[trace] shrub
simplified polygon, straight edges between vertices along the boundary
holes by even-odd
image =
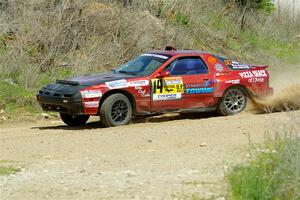
[[[268,140],[262,147],[257,149],[253,158],[249,163],[234,167],[227,177],[230,186],[232,199],[263,200],[279,199],[286,200],[300,199],[300,137],[277,137],[273,140]]]
[[[12,109],[18,107],[24,107],[28,105],[32,105],[35,104],[35,96],[34,92],[31,92],[25,88],[16,84],[11,81],[13,80],[8,80],[4,81],[0,81],[0,109]]]

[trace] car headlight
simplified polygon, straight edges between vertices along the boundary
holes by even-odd
[[[102,96],[102,92],[99,90],[83,90],[85,91],[81,91],[81,94],[82,98],[95,98],[100,97]]]

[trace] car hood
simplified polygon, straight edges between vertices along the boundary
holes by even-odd
[[[137,77],[136,75],[132,75],[117,73],[113,72],[109,72],[107,73],[102,73],[90,75],[86,75],[72,78],[68,79],[65,80],[66,83],[70,82],[71,83],[77,83],[77,85],[86,86],[88,86],[100,84],[111,81],[123,79],[133,78]]]

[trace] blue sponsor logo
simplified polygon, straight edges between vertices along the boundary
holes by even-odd
[[[188,94],[201,94],[212,93],[214,92],[214,88],[187,88],[189,89],[185,89],[187,95]]]

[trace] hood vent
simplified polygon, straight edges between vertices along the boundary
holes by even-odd
[[[78,82],[66,80],[57,80],[56,83],[58,83],[68,85],[77,86],[81,84]]]

